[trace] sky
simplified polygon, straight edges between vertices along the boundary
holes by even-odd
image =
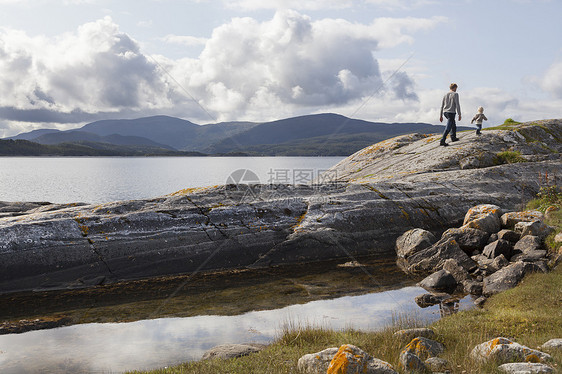
[[[379,122],[422,122],[438,124],[441,99],[452,82],[457,83],[463,117],[458,125],[468,125],[480,105],[489,119],[485,126],[497,125],[508,118],[523,121],[562,117],[562,0],[552,0],[166,0],[0,0],[0,138],[39,128],[71,129],[101,119],[141,117],[160,114],[178,117],[200,124],[228,121],[268,121],[302,115],[331,112],[354,118]]]

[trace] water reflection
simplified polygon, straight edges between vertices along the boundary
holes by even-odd
[[[397,290],[354,296],[347,296],[329,300],[317,300],[305,304],[293,305],[273,310],[255,311],[233,316],[198,316],[183,318],[166,318],[125,323],[85,324],[40,331],[0,336],[0,368],[2,373],[40,372],[45,373],[77,373],[122,372],[128,370],[157,368],[177,364],[187,360],[199,359],[206,350],[218,344],[248,342],[269,342],[274,338],[284,323],[325,326],[336,329],[351,327],[367,330],[377,329],[391,322],[392,318],[400,313],[415,314],[421,319],[432,320],[438,319],[442,311],[438,305],[421,310],[414,302],[414,297],[425,291],[418,287],[405,287]],[[466,297],[457,304],[457,309],[466,309],[473,303]]]

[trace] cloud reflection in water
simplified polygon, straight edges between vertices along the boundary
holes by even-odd
[[[421,310],[414,302],[414,297],[424,292],[420,287],[406,287],[401,289],[358,296],[347,296],[330,300],[322,300],[290,306],[275,310],[255,311],[235,316],[200,316],[184,318],[167,318],[124,323],[86,324],[25,333],[0,336],[0,367],[3,373],[39,372],[46,373],[79,373],[122,372],[127,370],[156,368],[178,364],[185,361],[199,359],[206,350],[218,344],[250,342],[267,342],[272,340],[284,324],[321,326],[336,329],[351,327],[366,330],[374,330],[389,324],[395,315],[415,313],[420,319],[434,320],[439,317],[439,305]],[[464,298],[460,304],[460,309],[466,309],[471,305],[470,298]]]

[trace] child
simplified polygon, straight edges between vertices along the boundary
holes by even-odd
[[[486,116],[483,113],[484,108],[480,106],[478,109],[478,113],[475,115],[471,121],[471,124],[475,122],[476,120],[476,124],[477,128],[476,133],[477,135],[481,135],[482,123],[483,120],[487,120]]]

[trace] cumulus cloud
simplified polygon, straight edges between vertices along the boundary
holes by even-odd
[[[309,0],[305,1],[299,0],[270,0],[266,1],[260,0],[223,0],[225,5],[232,8],[238,8],[244,10],[271,9],[286,9],[309,10],[313,10],[334,8],[338,9],[350,7],[354,1],[350,0]]]
[[[546,91],[552,94],[555,98],[562,99],[562,61],[555,63],[551,65],[542,78],[540,82],[541,87]]]
[[[150,56],[143,53],[138,42],[120,30],[110,17],[82,25],[76,31],[52,38],[33,36],[11,29],[0,29],[0,119],[28,122],[78,123],[106,117],[121,118],[126,115],[145,115],[162,112],[198,120],[229,120],[238,119],[263,120],[307,113],[358,102],[371,94],[379,87],[384,87],[377,95],[386,95],[396,100],[417,100],[412,78],[404,72],[399,72],[388,85],[381,84],[391,72],[381,71],[376,56],[378,50],[411,42],[413,33],[435,26],[443,19],[378,19],[369,24],[352,23],[341,19],[313,20],[295,10],[276,11],[272,19],[261,22],[252,18],[235,18],[215,29],[208,39],[189,36],[167,35],[163,41],[190,46],[196,44],[205,45],[198,58],[171,59],[164,56]]]

